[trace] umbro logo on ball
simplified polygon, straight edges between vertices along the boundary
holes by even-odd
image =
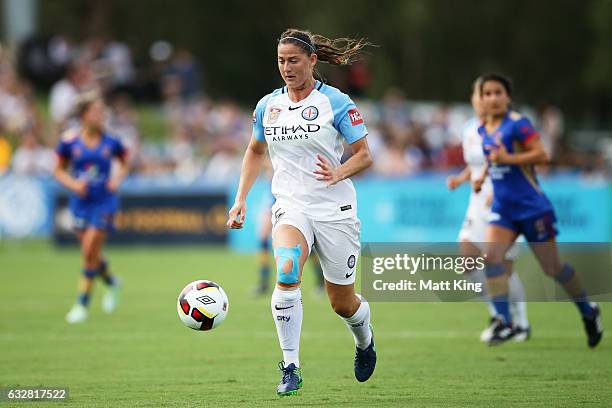
[[[196,299],[205,305],[209,304],[216,303],[214,299],[207,295],[202,296],[197,298]]]

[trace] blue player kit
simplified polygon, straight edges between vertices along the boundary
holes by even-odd
[[[534,166],[495,163],[488,158],[492,149],[496,149],[500,143],[504,145],[509,154],[521,152],[530,141],[539,136],[529,120],[518,112],[510,111],[505,116],[498,128],[489,135],[484,125],[479,127],[478,132],[482,136],[484,153],[489,163],[489,176],[492,180],[494,192],[490,223],[502,226],[524,235],[528,242],[543,242],[549,240],[557,235],[555,214],[551,203],[542,190],[537,180]]]
[[[84,197],[71,193],[69,205],[75,219],[74,229],[84,229],[90,226],[106,231],[112,230],[112,224],[113,216],[118,209],[119,201],[116,194],[108,190],[107,185],[109,181],[112,161],[114,157],[123,158],[127,152],[119,140],[104,133],[96,146],[91,147],[85,144],[80,136],[76,133],[71,136],[64,137],[60,142],[56,150],[60,159],[70,164],[72,176],[87,183],[87,191]]]

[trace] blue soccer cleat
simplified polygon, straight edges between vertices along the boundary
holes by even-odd
[[[302,387],[303,383],[303,379],[301,369],[297,367],[292,363],[285,367],[284,361],[280,361],[279,365],[282,375],[280,382],[277,388],[277,395],[282,397],[284,396],[297,395],[297,390]]]
[[[377,358],[374,340],[373,330],[370,324],[370,330],[372,334],[371,344],[365,349],[363,350],[358,347],[356,349],[354,364],[354,370],[356,379],[360,382],[365,382],[370,378],[373,373],[375,369]]]

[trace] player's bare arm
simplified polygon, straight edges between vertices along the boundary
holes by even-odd
[[[498,143],[497,149],[491,149],[490,156],[491,161],[502,164],[524,165],[547,164],[550,160],[548,153],[546,151],[542,142],[539,138],[534,138],[525,145],[525,151],[513,153],[509,153],[503,144],[504,143]]]
[[[464,183],[470,180],[471,176],[471,171],[469,167],[470,166],[466,166],[460,173],[456,175],[452,175],[447,178],[447,186],[450,190],[454,190]]]
[[[329,163],[322,155],[317,155],[317,160],[316,164],[319,168],[313,172],[318,175],[317,180],[323,181],[327,182],[327,186],[331,186],[342,180],[349,178],[363,171],[371,166],[373,161],[367,141],[367,136],[351,144],[353,155],[343,164],[333,169]]]
[[[246,217],[246,198],[259,173],[266,151],[266,143],[259,141],[253,137],[247,147],[243,161],[239,185],[234,204],[229,213],[229,217],[227,222],[227,226],[233,229],[240,229],[244,224]]]

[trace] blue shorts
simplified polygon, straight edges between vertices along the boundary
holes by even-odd
[[[114,216],[118,209],[119,205],[119,201],[117,196],[112,195],[96,201],[71,200],[70,208],[74,218],[73,228],[76,230],[84,230],[90,227],[93,227],[101,231],[110,232],[114,231]]]
[[[557,220],[553,211],[547,211],[538,215],[525,219],[517,220],[513,220],[501,214],[497,213],[492,214],[493,217],[489,223],[494,225],[498,225],[509,229],[523,235],[528,242],[545,242],[557,236],[558,232],[556,225]]]

